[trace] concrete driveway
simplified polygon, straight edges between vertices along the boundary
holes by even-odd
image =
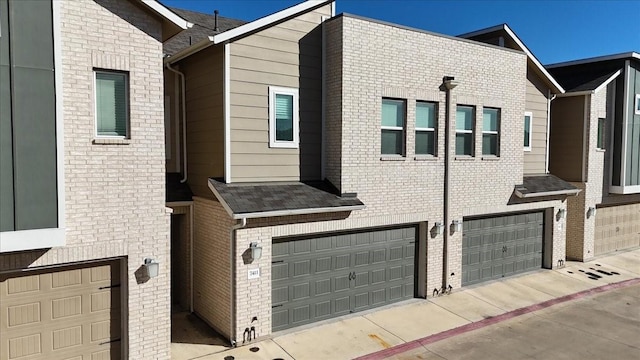
[[[604,349],[620,348],[621,357],[615,356],[610,359],[640,359],[640,293],[640,262],[640,249],[601,258],[587,263],[568,262],[565,268],[554,270],[542,270],[498,281],[468,287],[448,295],[426,300],[418,299],[299,328],[234,349],[223,348],[217,343],[203,339],[197,344],[172,344],[172,356],[173,360],[200,359],[238,360],[243,359],[349,359],[361,357],[365,359],[399,358],[434,359],[536,359],[544,353],[548,358],[575,359],[600,359]],[[574,342],[582,347],[573,351],[577,356],[571,357]],[[477,353],[470,350],[477,347]]]

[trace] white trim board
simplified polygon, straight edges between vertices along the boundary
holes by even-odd
[[[176,14],[156,0],[140,0],[142,3],[167,20],[184,30],[190,28],[194,25]]]

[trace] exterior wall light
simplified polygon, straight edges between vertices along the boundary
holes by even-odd
[[[453,220],[451,224],[451,232],[453,233],[457,232],[461,232],[463,228],[463,222],[460,220]]]
[[[587,213],[587,218],[590,218],[595,216],[597,211],[595,207],[589,207]]]
[[[148,278],[154,278],[158,276],[159,272],[159,263],[157,262],[153,259],[149,258],[145,258],[143,267],[144,266],[146,270]]]
[[[444,230],[444,225],[440,222],[436,222],[435,221],[433,230],[435,234],[436,235],[442,235]]]
[[[249,247],[250,253],[250,258],[251,262],[255,261],[260,259],[262,255],[262,247],[258,246],[258,242],[252,242]]]
[[[565,219],[566,215],[566,209],[559,209],[556,215],[556,220],[559,221],[563,219]]]

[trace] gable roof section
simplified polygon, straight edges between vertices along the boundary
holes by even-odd
[[[551,64],[545,66],[550,69],[561,67],[565,67],[569,66],[578,65],[588,64],[613,60],[632,59],[640,60],[640,54],[634,51],[623,53],[595,57],[564,62]]]
[[[174,53],[170,58],[165,59],[165,62],[173,63],[215,44],[230,42],[247,35],[256,32],[274,25],[285,20],[313,10],[327,4],[333,4],[334,0],[308,0],[301,3],[256,20],[233,28],[223,32],[215,34],[210,34],[199,41],[195,42],[190,46]],[[335,7],[333,7],[332,16],[335,11]]]
[[[166,41],[182,31],[187,29],[193,25],[188,21],[176,14],[156,0],[138,0],[138,2],[144,5],[148,9],[163,19],[163,41]]]
[[[621,74],[622,70],[620,69],[613,72],[608,72],[602,75],[593,75],[590,77],[581,77],[579,76],[575,78],[573,84],[577,84],[577,85],[569,89],[563,94],[559,94],[560,97],[567,96],[573,96],[597,93],[604,88]]]
[[[163,50],[166,55],[172,55],[178,52],[204,40],[209,42],[209,38],[217,34],[233,29],[242,25],[246,24],[246,21],[219,16],[217,20],[217,31],[216,28],[216,16],[212,14],[208,14],[175,8],[169,8],[174,12],[186,19],[194,25],[191,28],[175,36],[163,45]]]
[[[471,32],[459,35],[458,37],[469,39],[472,39],[479,36],[501,31],[505,32],[518,48],[526,54],[529,60],[540,73],[547,81],[555,93],[559,93],[560,94],[565,92],[565,90],[538,60],[526,46],[510,28],[506,23],[499,25]]]

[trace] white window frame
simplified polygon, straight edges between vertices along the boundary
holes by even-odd
[[[459,157],[463,157],[467,156],[474,157],[475,155],[475,141],[476,135],[475,137],[476,118],[477,114],[476,106],[470,105],[465,105],[459,104],[461,105],[456,105],[456,114],[459,107],[472,108],[472,123],[471,130],[461,130],[457,128],[457,122],[455,127],[455,131],[456,135],[459,134],[472,134],[471,139],[472,139],[471,150],[471,154],[455,154],[455,156]],[[456,140],[454,137],[454,154],[457,146]],[[456,120],[457,121],[457,117]]]
[[[125,71],[121,71],[105,69],[93,69],[93,84],[94,106],[94,133],[96,138],[105,139],[130,139],[131,126],[130,121],[130,80],[129,73]],[[124,136],[110,135],[101,135],[98,131],[98,127],[97,82],[97,76],[99,73],[106,74],[120,74],[125,76],[125,89],[126,113],[126,133]]]
[[[532,112],[528,111],[524,113],[524,118],[529,117],[529,136],[528,141],[529,145],[528,146],[524,146],[524,151],[528,152],[532,151],[532,143],[533,123],[533,116]]]
[[[392,126],[386,126],[380,125],[381,131],[384,130],[400,131],[402,135],[401,136],[402,145],[401,154],[382,154],[382,146],[380,149],[381,155],[387,157],[391,157],[395,156],[400,157],[404,157],[406,154],[406,137],[407,115],[407,99],[392,98],[388,97],[383,97],[382,101],[387,100],[396,101],[402,102],[404,106],[404,112],[403,125],[402,127]],[[382,102],[380,103],[382,106]]]
[[[483,113],[482,136],[482,140],[484,140],[484,134],[496,135],[497,147],[495,154],[484,154],[484,146],[482,146],[482,156],[491,156],[500,157],[500,139],[501,117],[501,109],[492,107],[483,107]],[[484,110],[497,110],[497,129],[499,130],[493,131],[484,131]],[[484,145],[484,142],[481,143]]]
[[[640,115],[640,94],[636,94],[635,103],[635,114]]]
[[[434,137],[434,145],[433,154],[416,154],[416,156],[436,156],[437,152],[437,130],[435,127],[431,128],[423,128],[417,126],[417,109],[416,112],[416,129],[415,127],[416,136],[415,138],[417,139],[417,132],[432,132]],[[434,124],[438,124],[438,104],[434,102],[422,101],[418,100],[416,103],[416,110],[419,103],[423,103],[428,104],[432,104],[434,107],[434,111],[435,119]],[[417,141],[416,139],[416,144],[413,146],[417,147]]]
[[[606,148],[606,136],[607,130],[606,132],[607,124],[607,119],[601,117],[597,119],[596,137],[597,135],[596,142],[596,149],[599,150],[605,150]],[[600,133],[600,124],[601,120],[603,122],[602,129],[602,133]],[[602,146],[598,146],[598,141],[599,143],[601,139],[602,141]]]
[[[299,148],[299,90],[295,88],[290,88],[270,86],[269,89],[269,146],[272,148]],[[293,141],[286,141],[276,140],[276,126],[275,105],[276,95],[280,94],[293,96]]]

